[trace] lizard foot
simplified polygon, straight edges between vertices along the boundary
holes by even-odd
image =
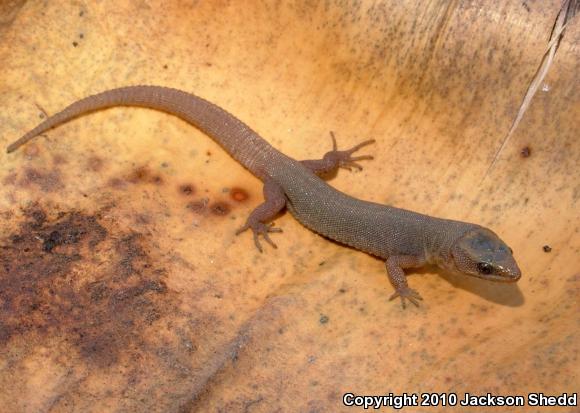
[[[340,168],[351,170],[354,168],[361,170],[363,169],[361,165],[357,163],[357,161],[364,160],[372,160],[373,156],[369,155],[353,156],[352,155],[363,147],[371,144],[376,142],[374,139],[367,140],[358,144],[351,148],[347,150],[339,151],[337,148],[337,144],[336,139],[333,132],[330,132],[333,144],[333,150],[325,155],[325,157],[332,157],[337,161]]]
[[[405,300],[408,300],[416,306],[419,307],[419,301],[423,300],[418,292],[408,287],[402,287],[404,288],[397,289],[394,294],[390,296],[389,300],[394,300],[397,296],[401,298],[402,307],[406,309],[406,304]]]
[[[260,222],[245,222],[247,223],[236,231],[236,235],[240,234],[248,229],[251,229],[253,234],[254,242],[259,252],[262,254],[263,250],[259,240],[259,235],[263,236],[264,240],[274,248],[276,249],[277,245],[270,239],[269,233],[279,233],[283,230],[280,228],[273,227],[273,224],[268,224]]]

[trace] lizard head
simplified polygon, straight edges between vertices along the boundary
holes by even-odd
[[[468,231],[455,241],[451,249],[451,260],[453,269],[461,273],[492,281],[509,282],[516,282],[521,276],[521,272],[513,256],[512,250],[494,233],[486,228],[477,227]]]

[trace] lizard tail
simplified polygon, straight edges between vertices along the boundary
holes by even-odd
[[[12,152],[38,135],[52,128],[79,116],[102,109],[117,106],[136,106],[154,109],[174,115],[192,124],[202,131],[210,136],[232,156],[258,177],[263,177],[266,173],[267,166],[272,164],[272,157],[284,156],[275,149],[248,126],[225,110],[210,102],[192,94],[175,89],[157,86],[130,86],[110,90],[87,97],[73,103],[60,112],[48,118],[7,147],[7,153]]]

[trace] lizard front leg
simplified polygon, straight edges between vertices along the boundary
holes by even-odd
[[[286,198],[282,189],[278,184],[271,180],[265,180],[263,191],[265,202],[261,204],[252,211],[244,225],[236,231],[236,236],[248,229],[252,229],[255,245],[259,251],[263,252],[259,239],[259,235],[263,236],[265,241],[270,244],[273,248],[277,248],[276,244],[269,238],[269,233],[278,232],[282,232],[281,228],[275,228],[268,222],[276,216],[286,205]]]
[[[395,256],[390,256],[385,262],[388,276],[391,283],[395,288],[395,292],[389,299],[390,301],[400,296],[403,308],[405,308],[405,300],[408,300],[416,306],[419,306],[418,301],[422,299],[419,293],[409,287],[403,269],[405,268],[422,267],[425,263],[425,258],[409,255],[399,255]]]
[[[375,140],[373,139],[365,141],[347,150],[339,151],[337,148],[336,140],[333,132],[330,133],[333,144],[333,149],[325,154],[322,159],[316,160],[304,160],[300,162],[317,175],[326,175],[334,172],[339,168],[351,169],[353,167],[362,171],[362,167],[356,162],[362,160],[370,160],[374,158],[370,155],[352,156],[353,153],[366,146],[375,142]]]

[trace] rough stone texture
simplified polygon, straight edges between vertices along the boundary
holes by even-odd
[[[331,184],[351,195],[448,218],[477,222],[495,229],[513,248],[524,275],[517,285],[488,284],[424,270],[409,277],[425,299],[423,307],[402,311],[399,303],[386,301],[392,290],[380,261],[312,234],[286,214],[276,221],[285,231],[275,239],[280,249],[256,253],[250,234],[233,235],[261,198],[261,184],[201,133],[176,118],[144,109],[113,108],[66,124],[11,155],[0,153],[0,409],[7,412],[239,412],[342,411],[342,393],[373,394],[431,391],[482,394],[571,393],[579,385],[580,238],[579,234],[580,94],[577,80],[579,31],[576,20],[569,25],[545,85],[492,169],[488,170],[544,52],[560,1],[436,1],[148,2],[119,0],[94,2],[4,2],[0,7],[0,143],[3,147],[37,123],[44,112],[54,113],[74,100],[113,87],[134,84],[159,84],[194,92],[237,115],[283,152],[299,159],[316,158],[330,148],[329,130],[335,131],[341,148],[375,137],[374,158],[360,174],[341,171]]]

